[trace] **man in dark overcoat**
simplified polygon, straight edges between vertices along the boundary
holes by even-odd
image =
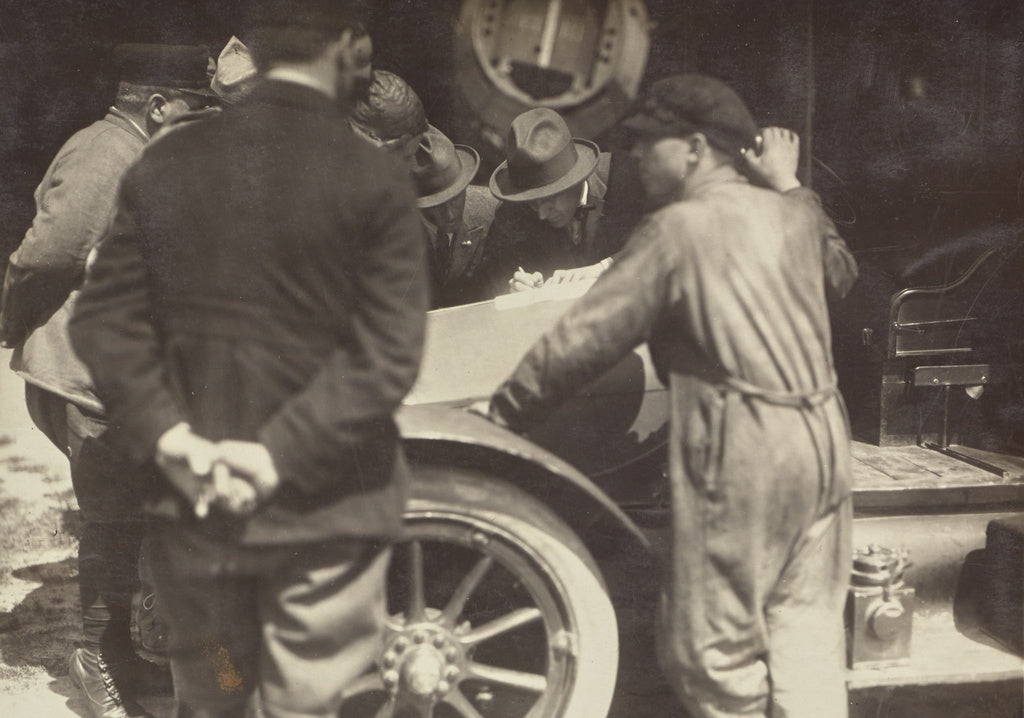
[[[851,501],[849,439],[846,412],[835,385],[825,279],[830,231],[816,194],[798,183],[795,135],[767,132],[763,156],[751,152],[758,129],[741,99],[720,81],[697,75],[681,75],[655,82],[638,112],[623,124],[638,135],[635,152],[646,191],[663,205],[645,218],[605,274],[532,349],[489,402],[490,418],[516,430],[526,430],[645,340],[670,398],[668,461],[672,511],[672,531],[659,631],[660,659],[668,679],[693,717],[780,716],[815,718],[846,715],[845,646],[842,616],[851,562]],[[764,188],[750,183],[741,168],[763,179]]]
[[[165,518],[153,526],[153,575],[169,631],[168,646],[179,716],[241,716],[257,688],[264,716],[336,716],[344,687],[370,668],[381,643],[389,543],[399,532],[408,479],[392,414],[417,376],[428,293],[421,220],[407,167],[354,136],[345,118],[370,77],[371,44],[351,3],[305,1],[266,6],[248,36],[264,79],[250,96],[212,120],[183,127],[156,143],[125,176],[112,229],[100,246],[71,325],[72,342],[92,372],[116,434],[132,462],[159,466],[149,487],[152,508]]]

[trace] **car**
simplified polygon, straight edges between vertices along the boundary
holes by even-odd
[[[606,715],[616,683],[619,638],[615,610],[587,540],[595,535],[648,547],[647,536],[622,508],[633,503],[651,504],[641,485],[624,477],[654,473],[649,485],[660,485],[661,471],[636,472],[637,467],[659,466],[666,435],[667,399],[642,346],[526,438],[512,433],[467,410],[475,402],[488,398],[533,342],[573,301],[564,291],[535,290],[528,300],[509,297],[430,312],[424,358],[419,379],[397,416],[414,477],[403,539],[395,550],[389,588],[389,620],[378,668],[349,688],[346,706],[356,715],[416,716],[593,717]],[[587,288],[585,283],[570,290],[570,296]]]

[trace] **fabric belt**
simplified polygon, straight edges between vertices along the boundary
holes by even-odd
[[[811,409],[821,405],[829,399],[838,394],[838,388],[834,384],[826,387],[805,392],[783,392],[764,389],[731,375],[723,378],[721,386],[727,391],[732,391],[747,397],[757,398],[770,404],[789,407]]]
[[[304,347],[318,346],[325,348],[336,346],[351,337],[347,321],[322,321],[293,313],[277,311],[261,306],[239,301],[178,296],[167,298],[162,304],[162,317],[172,332],[257,342],[262,344]]]

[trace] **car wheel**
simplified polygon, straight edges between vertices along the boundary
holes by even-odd
[[[414,489],[406,512],[404,534],[395,547],[389,577],[389,618],[377,667],[348,688],[341,715],[364,715],[384,718],[600,718],[606,715],[613,694],[618,663],[618,632],[613,607],[588,552],[572,531],[544,504],[506,483],[480,474],[429,467],[416,467]]]

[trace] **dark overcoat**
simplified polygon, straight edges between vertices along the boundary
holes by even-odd
[[[227,539],[250,543],[314,541],[340,536],[391,536],[398,530],[406,482],[392,414],[416,378],[421,351],[428,291],[422,224],[406,169],[354,136],[327,96],[296,84],[271,81],[219,117],[179,129],[154,144],[124,178],[113,228],[98,249],[70,329],[75,347],[91,370],[117,436],[134,461],[148,462],[162,433],[183,420],[205,438],[260,441],[268,448],[283,482],[278,494],[250,519],[206,521]],[[156,480],[156,495],[171,496],[170,488]]]

